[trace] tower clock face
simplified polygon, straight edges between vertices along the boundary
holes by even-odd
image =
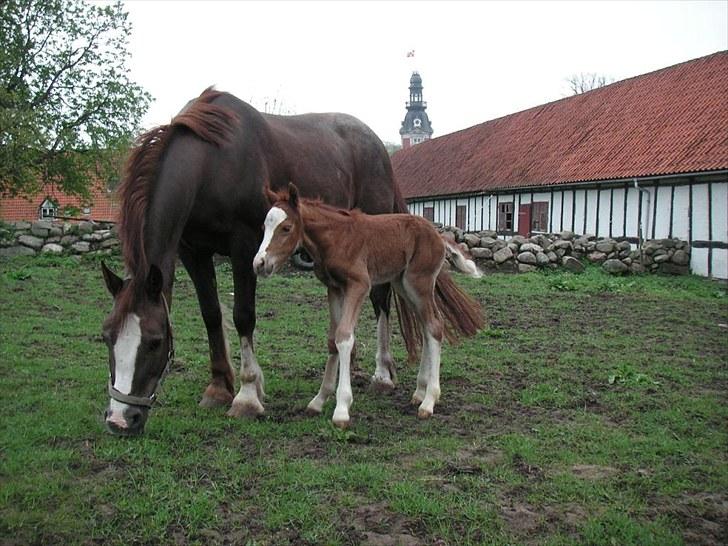
[[[420,127],[421,125],[421,120],[419,118],[415,118],[413,121],[414,127]]]

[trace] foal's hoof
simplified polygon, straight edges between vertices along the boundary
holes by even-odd
[[[336,427],[342,430],[344,430],[348,428],[350,424],[350,420],[348,419],[339,419],[333,418],[332,422]]]
[[[428,419],[433,415],[432,411],[427,409],[419,408],[418,411],[418,418],[422,420]]]
[[[258,417],[264,413],[264,409],[260,402],[254,401],[247,401],[245,402],[234,402],[227,413],[228,416],[236,418],[241,418],[245,417],[252,418]]]
[[[371,388],[375,393],[382,394],[389,394],[395,390],[395,385],[391,379],[374,376],[371,379]]]
[[[417,393],[414,393],[412,397],[410,404],[413,406],[418,406],[423,402],[424,398],[424,396],[422,396]]]
[[[312,417],[319,416],[322,412],[322,410],[315,407],[308,405],[304,411],[304,415]]]

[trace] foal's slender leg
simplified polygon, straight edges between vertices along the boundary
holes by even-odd
[[[350,422],[349,410],[353,401],[350,374],[351,353],[354,345],[354,332],[357,320],[364,300],[370,287],[362,283],[350,282],[345,291],[344,295],[341,320],[336,330],[335,342],[339,357],[339,378],[336,396],[337,402],[332,421],[338,428],[347,428]]]
[[[311,414],[320,414],[324,404],[332,393],[335,391],[338,360],[338,351],[335,342],[335,338],[336,330],[341,319],[341,315],[343,299],[342,295],[337,289],[328,288],[328,300],[330,317],[330,321],[328,333],[328,355],[324,375],[320,389],[318,393],[309,403],[307,407],[307,412]]]
[[[427,418],[431,416],[440,397],[440,385],[439,380],[441,347],[443,335],[443,322],[434,300],[434,287],[435,279],[425,274],[418,276],[408,273],[403,280],[402,285],[409,300],[412,304],[422,331],[423,343],[420,367],[417,379],[417,388],[412,398],[412,405],[419,404],[418,417]]]
[[[223,325],[216,284],[216,276],[211,254],[207,253],[201,254],[195,253],[184,245],[180,245],[179,255],[195,287],[201,312],[208,336],[212,380],[205,390],[200,403],[201,407],[212,407],[229,405],[233,399],[234,389],[234,374],[230,361],[228,345]]]
[[[264,395],[263,387],[264,383],[263,373],[255,356],[253,344],[253,335],[256,323],[255,308],[255,294],[257,278],[253,272],[252,265],[257,235],[249,234],[248,238],[237,238],[232,244],[233,251],[231,256],[233,268],[235,297],[234,306],[234,322],[239,335],[241,348],[240,389],[234,399],[228,415],[234,417],[254,417],[263,413],[264,409],[262,402]]]
[[[390,324],[391,284],[386,284],[373,287],[370,294],[370,298],[372,302],[377,320],[377,341],[376,368],[371,380],[372,386],[376,392],[390,392],[395,388],[396,376],[395,364],[390,352],[390,343],[391,333]]]

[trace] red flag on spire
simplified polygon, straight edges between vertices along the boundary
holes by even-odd
[[[407,52],[406,56],[407,58],[414,57],[415,55],[415,50],[411,50]]]

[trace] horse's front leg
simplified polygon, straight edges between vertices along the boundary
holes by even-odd
[[[396,371],[394,361],[390,352],[390,340],[391,336],[390,323],[391,285],[387,284],[373,287],[370,294],[370,298],[373,305],[377,321],[377,350],[375,359],[376,365],[374,374],[371,378],[372,388],[377,392],[387,393],[394,390],[396,381]]]
[[[369,284],[350,281],[345,291],[343,299],[341,319],[335,333],[335,343],[339,358],[339,379],[336,394],[336,406],[332,420],[335,426],[343,429],[350,425],[350,416],[349,411],[353,401],[350,373],[351,355],[354,344],[354,332],[361,307],[369,290]]]
[[[324,375],[321,386],[318,393],[309,403],[307,407],[307,413],[312,414],[320,414],[324,404],[335,390],[338,360],[338,352],[335,341],[336,330],[341,319],[343,296],[340,291],[330,287],[328,289],[328,300],[330,320],[328,335],[328,355]]]
[[[227,406],[232,402],[234,394],[234,375],[229,356],[228,345],[223,326],[222,317],[218,297],[214,265],[210,253],[198,254],[182,244],[179,251],[179,255],[195,287],[202,316],[207,331],[210,355],[211,381],[205,390],[199,405],[203,407]]]
[[[255,295],[257,279],[252,268],[255,240],[251,235],[251,240],[234,244],[232,260],[235,292],[234,303],[234,323],[240,339],[241,355],[240,382],[240,389],[233,401],[228,415],[234,417],[254,417],[262,414],[264,410],[262,403],[264,396],[264,380],[262,371],[258,363],[254,352],[253,337],[256,322],[255,309]]]

